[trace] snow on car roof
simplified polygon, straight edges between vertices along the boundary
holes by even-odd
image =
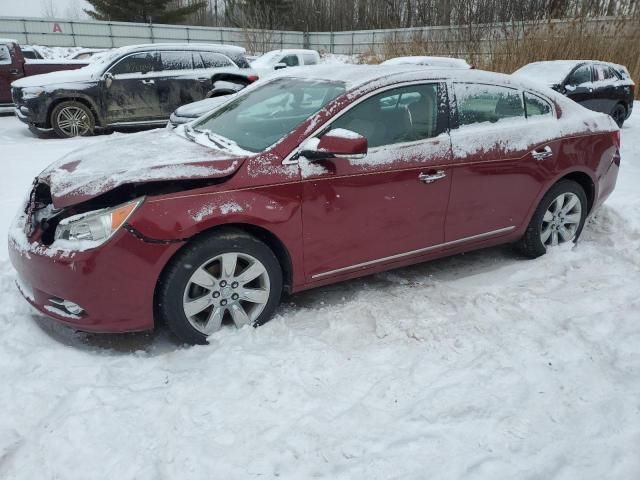
[[[407,81],[450,79],[456,81],[487,83],[491,84],[495,82],[504,85],[512,85],[519,88],[523,87],[540,91],[539,85],[528,82],[524,79],[505,74],[472,69],[425,68],[419,65],[402,65],[344,65],[337,69],[332,65],[323,65],[299,67],[292,67],[281,70],[272,75],[269,80],[277,78],[302,78],[319,80],[343,82],[348,90],[354,90],[372,82],[388,84]],[[552,95],[553,91],[545,89],[544,93]]]
[[[520,77],[526,77],[534,81],[547,85],[560,84],[571,72],[577,66],[587,62],[587,60],[554,60],[550,61],[541,61],[528,64],[515,71],[513,74]]]
[[[18,44],[17,40],[13,39],[4,38],[0,38],[0,44],[6,44],[13,43]]]
[[[120,47],[114,50],[115,51],[124,52],[153,49],[165,49],[196,50],[200,50],[205,49],[210,50],[231,52],[241,54],[246,52],[245,48],[232,45],[228,45],[209,43],[155,43],[153,44],[139,44]]]
[[[437,67],[452,67],[457,68],[470,69],[471,67],[464,59],[442,56],[406,56],[402,57],[398,57],[389,59],[381,63],[381,65],[397,65],[408,64]]]

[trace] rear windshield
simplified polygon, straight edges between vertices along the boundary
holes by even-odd
[[[247,91],[192,126],[195,131],[204,132],[224,137],[245,150],[259,152],[280,140],[308,118],[345,91],[345,83],[339,82],[303,79],[281,78]]]

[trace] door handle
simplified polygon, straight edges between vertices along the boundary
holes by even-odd
[[[428,184],[444,178],[446,177],[446,172],[443,170],[439,170],[432,174],[422,173],[419,174],[419,180],[424,183]]]
[[[144,79],[146,80],[142,80],[142,83],[146,85],[151,85],[155,84],[155,81],[152,79]]]
[[[200,82],[207,82],[209,79],[205,77],[203,78],[197,78],[197,81]]]
[[[534,150],[531,153],[531,154],[533,158],[539,161],[541,161],[545,159],[553,156],[553,153],[550,147],[548,145],[544,147],[545,148]]]
[[[13,75],[17,75],[19,74],[19,70],[17,69],[11,69],[10,68],[9,73]]]

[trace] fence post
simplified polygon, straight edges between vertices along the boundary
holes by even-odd
[[[109,31],[109,35],[111,43],[111,48],[115,48],[115,44],[114,39],[112,25],[111,23],[108,23]]]
[[[70,23],[73,46],[76,47],[77,45],[75,33],[74,28],[74,23],[72,20],[68,23]]]
[[[187,43],[190,43],[190,30],[188,26],[186,29]]]
[[[23,19],[22,21],[24,34],[25,36],[25,43],[29,44],[28,32],[27,31],[26,20]]]
[[[150,39],[150,43],[155,43],[154,37],[153,24],[150,23],[148,26]]]

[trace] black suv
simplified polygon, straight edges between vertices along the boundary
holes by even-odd
[[[50,73],[21,79],[12,84],[12,94],[18,118],[32,127],[43,129],[53,128],[60,137],[69,137],[92,134],[96,128],[166,124],[171,113],[179,106],[205,98],[216,81],[222,80],[246,84],[252,76],[247,74],[250,67],[244,55],[245,50],[239,47],[208,44],[154,44],[124,47],[111,51],[93,63],[79,70]]]
[[[514,75],[528,78],[545,84],[591,110],[610,114],[620,127],[632,113],[635,91],[635,85],[626,67],[608,62],[594,61],[557,60],[530,63],[517,70]]]

